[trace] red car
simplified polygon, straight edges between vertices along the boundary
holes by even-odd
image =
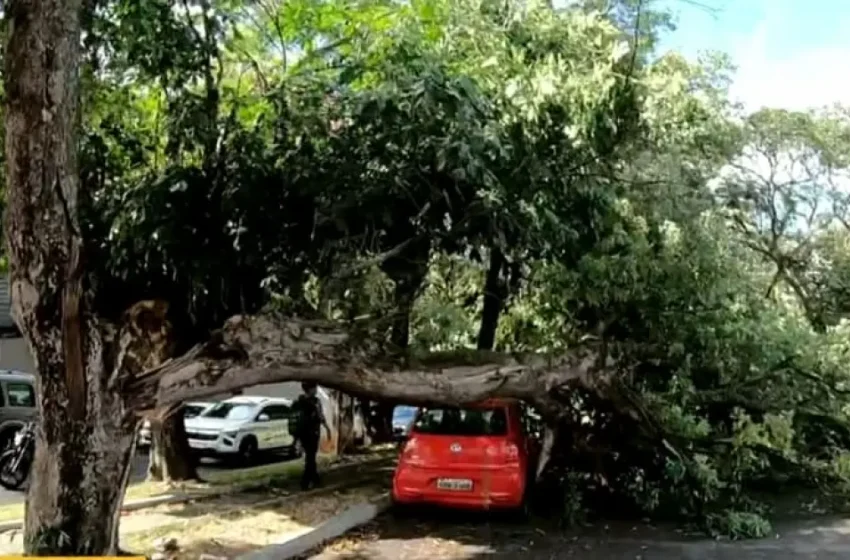
[[[517,401],[491,400],[468,408],[424,408],[419,410],[415,417],[395,471],[392,489],[392,497],[395,504],[404,505],[425,503],[445,506],[480,509],[515,509],[524,512],[528,502],[530,483],[534,478],[540,447],[532,420],[524,404]]]

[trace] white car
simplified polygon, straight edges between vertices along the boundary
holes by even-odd
[[[184,421],[200,414],[216,404],[213,402],[188,402],[183,405],[184,413]],[[151,444],[151,429],[149,420],[144,420],[138,434],[137,446],[143,448],[148,448]]]
[[[236,459],[243,463],[253,462],[259,452],[286,452],[294,456],[300,455],[300,449],[295,440],[289,433],[289,422],[293,413],[291,400],[283,398],[272,398],[260,396],[237,396],[218,403],[201,414],[185,421],[186,431],[191,449],[198,455],[223,458]]]

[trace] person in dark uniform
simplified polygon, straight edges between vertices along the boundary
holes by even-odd
[[[320,478],[318,473],[316,460],[323,426],[330,437],[330,429],[324,416],[322,406],[317,394],[317,385],[313,382],[302,382],[303,394],[296,399],[295,408],[300,418],[297,437],[301,444],[305,458],[304,469],[301,481],[301,486],[304,491],[320,485]]]

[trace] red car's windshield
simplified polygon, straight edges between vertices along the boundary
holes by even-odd
[[[507,418],[504,408],[476,408],[470,409],[448,408],[424,408],[417,417],[413,427],[413,432],[421,434],[466,436],[503,436],[507,434]]]

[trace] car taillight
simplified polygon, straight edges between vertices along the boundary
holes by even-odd
[[[411,464],[416,464],[422,461],[418,453],[418,445],[416,440],[411,438],[405,444],[402,450],[401,456],[401,460],[402,460]]]

